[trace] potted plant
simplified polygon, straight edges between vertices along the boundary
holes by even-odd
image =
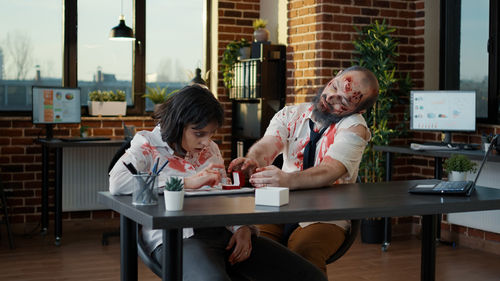
[[[238,40],[232,41],[227,45],[222,57],[221,63],[223,75],[223,80],[224,84],[228,89],[232,88],[232,80],[234,76],[234,65],[238,60],[239,50],[244,47],[249,47],[250,43],[244,38],[240,39],[242,40],[236,41]]]
[[[116,92],[111,91],[105,91],[97,90],[89,93],[89,99],[88,103],[89,109],[89,114],[95,116],[126,116],[126,99],[125,92],[121,90],[116,90]]]
[[[256,42],[265,42],[269,41],[269,31],[266,29],[267,21],[263,19],[260,18],[253,21],[254,34],[253,32],[254,40]]]
[[[146,86],[146,92],[147,93],[142,96],[149,99],[154,103],[155,107],[155,111],[158,105],[163,103],[164,102],[174,93],[178,91],[179,90],[174,90],[167,93],[167,87],[161,88],[158,84],[155,88],[148,86]]]
[[[165,207],[167,211],[179,211],[183,209],[184,193],[184,188],[183,190],[184,185],[182,179],[177,177],[171,177],[166,182],[164,189],[164,193]]]
[[[466,181],[466,176],[468,172],[476,172],[476,163],[471,161],[470,159],[465,156],[461,154],[453,154],[450,158],[446,159],[443,166],[448,175],[448,181]]]
[[[385,160],[382,153],[373,149],[373,145],[388,145],[391,139],[402,135],[406,132],[404,126],[405,122],[401,122],[393,128],[389,125],[394,117],[394,107],[404,101],[403,97],[407,96],[412,83],[409,74],[405,77],[396,77],[398,71],[396,66],[398,43],[397,39],[391,35],[397,30],[388,26],[384,21],[380,23],[377,21],[360,29],[356,29],[358,34],[353,42],[356,53],[353,64],[369,68],[375,75],[379,83],[379,96],[376,104],[363,115],[372,134],[372,138],[365,150],[359,169],[359,175],[362,182],[380,182],[384,180],[385,170]],[[384,235],[384,231],[387,230],[388,243],[391,237],[390,218],[362,219],[361,226],[362,237],[375,237],[374,241],[380,241]],[[383,227],[365,228],[364,225],[387,225],[387,229]],[[370,229],[374,231],[366,231]]]

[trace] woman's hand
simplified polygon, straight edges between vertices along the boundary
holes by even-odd
[[[216,164],[212,163],[204,169],[195,175],[190,177],[186,177],[184,180],[184,187],[187,189],[197,189],[205,185],[212,186],[216,185],[220,183],[222,177],[219,169],[224,169],[224,164]]]
[[[253,186],[257,187],[276,186],[289,187],[290,185],[288,181],[288,173],[284,172],[280,169],[274,165],[270,165],[262,168],[257,168],[255,173],[250,177],[250,182]]]
[[[231,265],[241,262],[249,258],[252,250],[251,235],[251,229],[247,226],[241,226],[233,235],[230,240],[225,250],[229,250],[234,247],[233,251],[230,256],[228,260]]]

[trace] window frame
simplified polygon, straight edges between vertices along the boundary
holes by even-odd
[[[458,90],[460,85],[459,68],[460,70],[460,49],[455,46],[460,46],[461,7],[461,0],[452,1],[446,0],[441,0],[441,8],[440,23],[442,31],[440,35],[440,71],[439,88],[442,90]],[[498,76],[500,72],[499,42],[498,38],[499,26],[500,4],[495,0],[490,0],[489,3],[490,10],[489,15],[489,36],[487,49],[488,55],[488,118],[476,118],[476,122],[480,123],[495,124],[500,124],[500,112],[498,95],[499,89]]]
[[[142,97],[146,90],[146,0],[133,0],[133,28],[136,39],[133,44],[132,55],[132,90],[133,106],[127,106],[127,115],[138,116],[146,116],[151,113],[146,111],[146,105],[145,98]],[[78,12],[77,5],[78,0],[63,0],[63,44],[62,48],[63,52],[62,73],[62,87],[78,87],[78,51],[77,47],[78,33],[77,29],[78,21]],[[205,45],[205,50],[203,59],[205,66],[210,66],[211,59],[210,55],[211,45],[211,12],[210,12],[212,0],[206,0],[206,9],[204,12],[206,15],[205,29],[204,30],[207,34]],[[31,115],[31,110],[25,111],[1,111],[0,116],[27,116]],[[85,106],[81,106],[82,114],[86,112]]]

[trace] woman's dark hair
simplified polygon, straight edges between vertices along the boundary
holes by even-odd
[[[160,125],[162,140],[173,146],[172,148],[178,153],[185,154],[181,147],[183,131],[185,127],[189,124],[195,125],[195,129],[201,129],[213,122],[217,122],[218,126],[221,127],[224,120],[224,113],[221,105],[209,90],[198,85],[194,84],[183,88],[179,91],[175,93],[165,102],[159,106],[157,110],[153,113],[153,118],[157,120]]]

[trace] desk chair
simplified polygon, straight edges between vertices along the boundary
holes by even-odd
[[[125,152],[131,145],[131,138],[126,138],[126,140],[115,154],[110,162],[109,166],[108,167],[108,173],[109,173],[116,163]],[[109,243],[109,237],[118,236],[119,238],[120,234],[120,230],[118,228],[117,230],[103,233],[102,236],[101,242],[103,246],[108,245]]]
[[[352,245],[356,238],[359,232],[360,228],[361,221],[359,220],[351,220],[351,226],[349,230],[347,231],[344,242],[341,245],[337,251],[328,259],[327,258],[326,264],[328,264],[332,263],[344,255]]]
[[[15,247],[13,237],[10,226],[8,214],[7,209],[7,204],[6,197],[4,191],[4,186],[2,181],[0,178],[0,202],[2,209],[3,214],[3,218],[4,219],[0,220],[0,224],[2,224],[2,223],[6,225],[8,239],[9,241],[9,245],[10,249],[14,249]]]

